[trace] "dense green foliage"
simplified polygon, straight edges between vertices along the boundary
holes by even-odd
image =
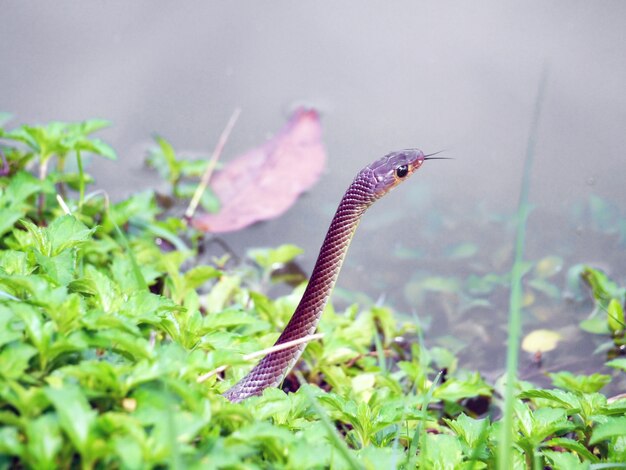
[[[296,374],[288,376],[287,384],[295,393],[274,389],[240,404],[230,404],[220,394],[249,368],[242,356],[271,345],[296,306],[303,287],[273,300],[265,295],[274,269],[292,260],[300,251],[292,246],[250,251],[243,262],[225,258],[200,261],[204,238],[158,206],[153,192],[140,193],[113,205],[100,193],[84,194],[88,176],[82,170],[81,151],[115,157],[110,147],[88,135],[106,125],[101,120],[74,124],[55,123],[0,131],[3,165],[0,180],[0,468],[256,468],[493,468],[498,451],[502,383],[488,384],[478,373],[457,368],[454,354],[440,347],[427,349],[414,322],[400,323],[389,308],[352,306],[338,313],[329,305],[320,325],[323,341],[310,343],[298,368],[305,385],[299,386]],[[565,371],[552,374],[553,388],[544,390],[524,381],[517,384],[512,427],[514,443],[510,468],[626,468],[626,417],[626,399],[609,399],[599,391],[612,379],[607,374],[575,375]],[[583,272],[598,305],[587,326],[617,345],[623,345],[625,291],[601,272],[587,267]],[[626,374],[626,358],[614,358],[609,364],[617,374]],[[66,172],[65,159],[77,156],[77,174]],[[220,373],[197,379],[223,365],[230,365],[222,381]],[[177,162],[171,148],[160,140],[171,166]],[[67,194],[66,185],[79,190],[76,200]],[[38,178],[28,171],[34,163],[39,164]],[[48,172],[50,158],[56,158],[57,169]],[[179,184],[179,175],[170,176],[172,184]],[[56,196],[65,193],[63,205]]]

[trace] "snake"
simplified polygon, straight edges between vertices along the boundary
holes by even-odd
[[[277,340],[275,346],[303,338],[314,333],[323,311],[336,282],[351,241],[363,214],[374,203],[419,169],[425,160],[445,158],[426,155],[420,150],[414,148],[391,152],[360,170],[344,194],[332,219],[304,293],[291,318]],[[250,397],[260,395],[266,388],[279,386],[298,360],[307,345],[303,343],[267,354],[251,371],[223,394],[230,402],[239,402]]]

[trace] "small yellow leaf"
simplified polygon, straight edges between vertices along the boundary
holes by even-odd
[[[372,373],[363,373],[358,375],[351,379],[352,392],[360,396],[366,403],[370,399],[374,391],[376,375]]]
[[[560,257],[556,256],[547,256],[538,261],[535,267],[535,271],[538,277],[543,278],[548,278],[558,273],[562,270],[563,265],[563,261]]]
[[[535,300],[535,295],[530,291],[528,291],[524,293],[522,300],[522,306],[524,307],[528,307],[534,304]]]
[[[124,398],[122,401],[122,406],[126,411],[130,412],[134,412],[137,406],[137,402],[135,399],[131,398]]]
[[[560,334],[551,330],[539,329],[531,332],[522,340],[522,349],[527,352],[532,353],[542,352],[547,352],[555,349],[561,338]]]

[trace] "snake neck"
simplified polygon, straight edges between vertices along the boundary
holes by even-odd
[[[278,340],[277,344],[293,340],[314,333],[337,279],[355,231],[364,212],[373,201],[368,197],[368,193],[355,181],[343,197],[331,222],[318,256],[309,281],[302,298],[288,324]]]
[[[335,284],[350,243],[363,213],[376,199],[373,194],[369,178],[360,173],[350,186],[344,195],[333,218],[321,248],[308,284],[302,298],[289,322],[276,342],[278,344],[301,338],[314,333],[323,311]],[[279,385],[298,359],[305,347],[305,343],[287,349],[268,354],[249,373],[223,395],[231,401],[238,402],[250,396],[259,395],[266,388]]]

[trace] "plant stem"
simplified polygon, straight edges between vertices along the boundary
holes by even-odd
[[[79,208],[81,208],[84,202],[85,186],[84,173],[81,154],[79,149],[77,149],[76,152],[77,163],[79,174]]]
[[[38,174],[40,181],[44,181],[46,179],[47,173],[48,162],[50,157],[42,154],[40,158],[39,172]],[[40,220],[43,221],[43,217],[45,202],[45,196],[43,192],[40,192],[38,199],[38,215]]]
[[[508,334],[507,364],[503,414],[499,447],[498,467],[502,470],[512,468],[513,420],[515,390],[517,379],[518,356],[521,332],[521,312],[522,290],[521,280],[523,273],[523,259],[527,219],[529,212],[528,197],[530,182],[530,177],[534,155],[540,115],[544,96],[548,73],[548,68],[544,67],[538,87],[527,145],[524,167],[518,205],[516,237],[514,260],[511,273]]]
[[[2,163],[2,167],[0,170],[0,176],[8,176],[10,173],[10,166],[3,152],[0,149],[0,156]]]

